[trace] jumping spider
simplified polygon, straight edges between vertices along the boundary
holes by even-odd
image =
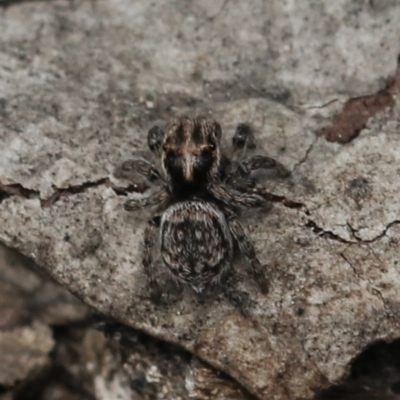
[[[262,266],[256,256],[254,248],[237,218],[242,209],[256,207],[268,207],[269,203],[257,193],[251,191],[254,183],[250,176],[251,172],[258,169],[276,169],[283,177],[289,173],[282,165],[271,158],[259,155],[236,161],[230,159],[222,154],[220,146],[221,136],[221,127],[216,121],[201,117],[193,118],[181,117],[168,123],[163,130],[155,125],[148,133],[148,144],[151,151],[161,159],[163,175],[145,159],[136,159],[125,162],[122,168],[128,171],[135,171],[145,176],[150,181],[159,186],[158,190],[143,199],[128,199],[123,207],[128,211],[135,211],[144,207],[157,206],[157,214],[149,221],[144,234],[144,246],[143,265],[153,290],[160,291],[156,282],[153,255],[153,248],[160,235],[162,260],[176,280],[189,286],[199,293],[209,286],[218,283],[231,266],[235,247],[239,248],[250,264],[254,278],[264,293],[268,290],[268,283]],[[247,124],[239,124],[233,137],[233,146],[236,152],[244,152],[246,148],[252,144],[252,132]]]

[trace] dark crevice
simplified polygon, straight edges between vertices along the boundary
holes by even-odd
[[[314,400],[395,400],[400,393],[400,339],[396,339],[391,342],[380,340],[374,342],[365,347],[364,350],[353,359],[350,364],[350,375],[340,384],[331,386],[317,394]]]
[[[43,371],[40,376],[33,380],[28,380],[15,390],[13,400],[34,400],[46,398],[46,392],[53,382],[57,382],[62,389],[82,400],[96,400],[96,397],[88,390],[84,386],[80,379],[76,377],[65,367],[54,362],[52,366]]]
[[[372,239],[365,240],[360,238],[356,235],[357,231],[348,224],[349,229],[351,230],[354,241],[348,240],[345,239],[336,234],[331,231],[326,231],[320,227],[312,220],[308,220],[308,221],[305,225],[306,227],[311,228],[313,232],[321,237],[327,238],[333,240],[343,243],[350,244],[357,244],[355,243],[364,244],[369,244],[379,240],[384,237],[389,229],[396,224],[400,224],[400,220],[396,220],[389,223],[381,233]]]
[[[4,200],[9,197],[16,196],[22,197],[26,199],[35,198],[39,198],[39,192],[35,190],[25,188],[20,184],[14,184],[4,185],[0,183],[0,203]]]
[[[43,208],[52,206],[63,197],[82,193],[91,188],[104,185],[111,188],[118,196],[126,196],[130,193],[143,193],[150,187],[145,184],[131,184],[127,186],[117,186],[111,182],[109,178],[102,178],[98,180],[86,182],[79,185],[75,185],[64,188],[53,187],[54,191],[53,194],[46,199],[41,200],[41,205]],[[13,196],[17,196],[25,198],[39,198],[39,192],[34,190],[26,189],[22,185],[18,184],[4,185],[0,184],[0,202],[9,197]],[[280,203],[286,207],[296,209],[305,208],[304,204],[287,198],[283,196],[276,195],[266,192],[257,193],[267,200],[274,203]]]
[[[295,164],[291,172],[292,173],[296,171],[298,167],[305,163],[307,160],[318,139],[318,136],[310,145],[306,151],[304,156]]]
[[[381,233],[372,239],[366,240],[364,240],[360,238],[354,233],[354,237],[356,238],[358,242],[366,244],[372,243],[384,237],[389,229],[393,226],[397,224],[400,224],[400,220],[396,220],[391,222],[390,222]],[[356,232],[358,231],[353,231]]]
[[[42,207],[48,207],[52,205],[56,202],[63,197],[77,194],[82,193],[91,188],[106,185],[104,186],[109,187],[119,196],[126,196],[130,193],[142,193],[149,188],[148,186],[143,184],[144,185],[131,184],[125,187],[116,186],[111,182],[109,178],[103,178],[92,182],[91,181],[78,185],[71,186],[66,188],[55,188],[54,193],[50,197],[46,199],[41,201]]]
[[[106,184],[110,180],[107,178],[102,178],[98,180],[91,182],[86,182],[82,184],[60,189],[58,188],[54,188],[54,192],[48,199],[41,200],[41,204],[43,208],[48,207],[52,205],[57,202],[60,198],[71,195],[78,194],[84,192],[88,189]]]
[[[359,279],[363,279],[358,272],[352,263],[349,259],[345,254],[346,250],[351,246],[348,246],[344,251],[340,253],[341,258],[349,265],[353,272],[356,276]]]
[[[311,229],[313,233],[317,234],[318,236],[343,243],[350,244],[358,243],[355,241],[350,241],[342,238],[338,235],[334,233],[331,231],[326,231],[317,225],[314,221],[310,220],[305,224],[306,227]]]
[[[0,204],[6,199],[11,196],[10,195],[10,194],[5,191],[1,189],[0,190]]]
[[[79,185],[75,185],[64,188],[53,187],[54,193],[46,199],[41,199],[40,201],[43,208],[52,206],[54,204],[63,197],[82,193],[91,188],[104,185],[111,188],[118,196],[126,196],[130,193],[142,193],[149,188],[144,184],[139,185],[137,184],[131,184],[125,187],[121,186],[117,186],[111,182],[109,178],[102,178],[95,181],[90,181]],[[16,196],[27,199],[36,198],[40,198],[39,191],[25,188],[20,184],[14,184],[4,185],[0,183],[0,203],[9,197]]]
[[[4,394],[8,391],[10,390],[10,388],[2,384],[0,384],[0,396]]]

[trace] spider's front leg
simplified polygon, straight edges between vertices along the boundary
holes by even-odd
[[[231,304],[241,312],[246,318],[251,316],[254,309],[254,302],[246,291],[238,290],[238,286],[240,283],[242,274],[238,274],[233,271],[226,277],[223,287],[222,285],[222,291]]]
[[[170,195],[168,188],[166,186],[161,188],[161,189],[145,198],[139,199],[128,199],[124,204],[124,209],[132,212],[144,207],[152,206],[161,205],[166,202]]]
[[[239,123],[237,126],[232,138],[233,153],[236,154],[241,153],[242,157],[248,149],[252,149],[255,148],[254,136],[252,127],[246,123]]]
[[[257,194],[252,193],[240,192],[231,189],[226,185],[219,182],[214,182],[208,185],[208,191],[217,199],[229,207],[252,208],[261,207],[265,209],[269,209],[271,207],[270,203],[266,201],[263,197]]]
[[[286,177],[290,175],[290,171],[289,171],[279,162],[272,158],[266,156],[260,155],[254,155],[240,162],[239,165],[238,172],[246,177],[250,175],[252,171],[254,171],[262,169],[266,170],[271,169],[275,169],[277,173],[278,173],[280,177]]]
[[[139,174],[144,176],[151,182],[156,185],[166,184],[166,182],[159,171],[153,166],[148,162],[142,158],[136,158],[138,159],[133,159],[126,161],[121,165],[120,170],[121,174],[125,176],[129,176],[135,173],[139,173]]]
[[[267,279],[264,273],[265,266],[262,266],[256,255],[254,247],[244,230],[243,227],[238,220],[234,217],[230,216],[227,220],[229,228],[239,247],[241,251],[250,264],[252,269],[252,272],[254,279],[260,288],[263,294],[268,293],[269,284]]]
[[[157,126],[153,126],[148,132],[148,134],[147,139],[149,148],[153,153],[159,157],[161,156],[162,149],[162,145],[164,140],[164,132],[161,128]]]
[[[135,158],[124,162],[120,167],[118,167],[115,174],[128,179],[137,174],[143,175],[151,182],[156,185],[161,185],[166,183],[166,179],[162,175],[153,165],[143,158]],[[160,157],[161,153],[164,136],[163,130],[156,125],[149,130],[147,137],[148,146],[152,153]]]
[[[280,177],[287,177],[290,173],[281,163],[270,157],[259,155],[254,155],[244,159],[243,158],[248,148],[255,148],[254,137],[253,130],[250,125],[243,123],[237,125],[236,130],[232,138],[232,145],[234,150],[234,154],[241,152],[242,160],[235,161],[236,167],[231,171],[231,175],[228,180],[235,186],[241,187],[245,186],[249,187],[254,186],[254,182],[250,178],[250,174],[254,171],[262,169],[263,170],[275,169]]]

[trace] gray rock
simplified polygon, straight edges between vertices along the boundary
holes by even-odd
[[[384,88],[386,79],[395,73],[398,48],[400,9],[395,1],[302,2],[256,1],[250,4],[236,1],[156,2],[122,0],[110,2],[29,2],[9,5],[0,11],[0,242],[25,254],[86,303],[128,325],[184,347],[218,369],[228,373],[259,398],[280,399],[310,398],[314,389],[343,378],[349,361],[371,340],[396,337],[399,327],[399,272],[400,210],[397,199],[400,188],[399,104],[395,102],[395,90],[387,84],[385,101],[378,107],[369,106],[367,122],[358,137],[346,145],[328,142],[319,133],[350,98],[372,94]],[[146,131],[153,124],[179,114],[201,114],[209,115],[221,122],[226,146],[237,122],[250,121],[256,130],[259,151],[281,160],[292,172],[291,179],[266,181],[265,190],[277,196],[275,208],[268,214],[249,217],[244,221],[263,263],[270,265],[271,292],[263,297],[250,279],[243,279],[242,288],[249,293],[253,306],[245,317],[221,295],[202,299],[189,292],[168,307],[151,303],[140,260],[141,244],[147,213],[127,214],[122,207],[128,190],[133,197],[146,189],[141,182],[130,183],[113,175],[114,168],[134,154],[146,151]],[[247,265],[239,259],[234,268],[243,272]]]

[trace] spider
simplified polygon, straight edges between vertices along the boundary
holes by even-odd
[[[128,199],[124,205],[125,210],[132,211],[151,206],[156,208],[156,215],[148,221],[144,236],[143,266],[147,274],[150,285],[156,292],[161,290],[156,282],[153,252],[159,236],[161,247],[161,258],[175,280],[192,288],[195,292],[200,293],[210,286],[216,285],[230,268],[232,263],[235,249],[238,248],[249,262],[254,278],[264,294],[268,289],[268,282],[264,273],[264,269],[256,255],[254,247],[238,219],[241,210],[248,208],[266,208],[271,205],[261,196],[253,191],[254,181],[250,175],[253,170],[275,168],[280,175],[285,176],[289,174],[283,165],[271,158],[259,155],[243,159],[246,148],[254,145],[252,131],[248,124],[239,124],[233,137],[233,154],[243,153],[237,161],[222,154],[220,145],[221,139],[221,128],[218,122],[201,116],[194,118],[181,117],[168,122],[164,129],[155,126],[148,131],[148,146],[153,153],[161,159],[162,173],[145,159],[139,158],[126,161],[122,166],[122,170],[140,173],[159,188],[144,199]]]

